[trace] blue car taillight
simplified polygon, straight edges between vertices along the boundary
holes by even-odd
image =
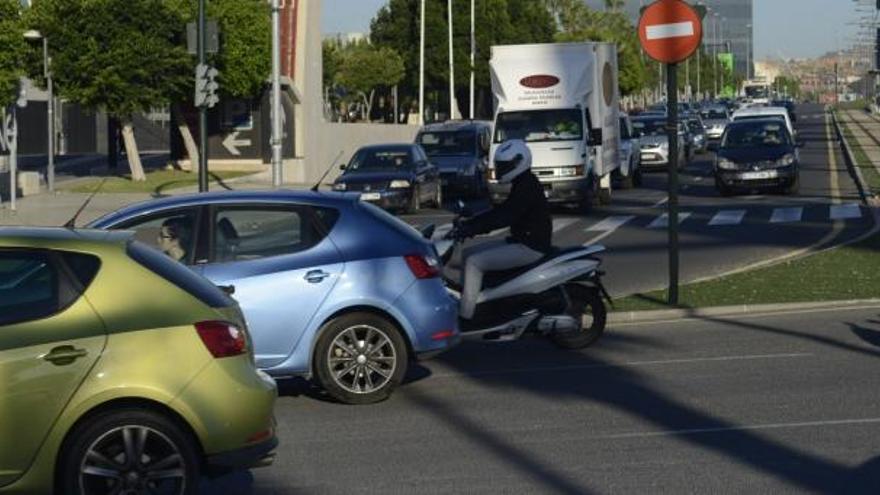
[[[405,261],[413,274],[417,279],[428,279],[438,277],[440,273],[439,262],[436,257],[430,256],[426,256],[419,254],[413,254],[404,256]]]

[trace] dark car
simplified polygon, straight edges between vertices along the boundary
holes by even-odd
[[[343,174],[334,181],[333,190],[340,191],[359,192],[361,200],[374,203],[386,209],[404,210],[412,213],[418,211],[422,205],[427,203],[439,208],[442,204],[442,192],[438,168],[431,163],[422,147],[416,144],[385,144],[363,147],[358,150],[347,165],[343,166]]]
[[[416,138],[416,143],[422,146],[431,161],[439,170],[445,198],[455,195],[482,196],[488,193],[486,177],[488,166],[489,146],[491,139],[491,123],[478,121],[451,121],[443,123],[428,124],[421,129]]]
[[[730,195],[737,189],[757,189],[776,188],[787,194],[795,194],[799,186],[799,163],[798,144],[794,142],[785,124],[777,119],[739,121],[728,124],[716,154],[715,169],[715,181],[716,187],[721,195]]]

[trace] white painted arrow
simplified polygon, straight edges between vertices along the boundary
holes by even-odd
[[[229,152],[231,154],[235,156],[241,156],[241,151],[237,148],[242,147],[249,147],[252,145],[252,141],[249,139],[237,139],[240,131],[237,131],[230,134],[223,140],[222,144]]]

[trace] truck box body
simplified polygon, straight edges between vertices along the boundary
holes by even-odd
[[[507,139],[524,139],[533,154],[533,171],[544,184],[549,199],[558,202],[581,202],[595,181],[610,188],[610,173],[619,167],[620,135],[616,45],[609,43],[568,43],[558,44],[509,45],[492,47],[490,66],[495,107],[495,129],[491,154]],[[503,187],[495,185],[492,197],[503,196]]]

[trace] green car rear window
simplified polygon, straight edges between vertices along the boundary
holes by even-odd
[[[127,251],[130,258],[162,278],[184,290],[212,308],[224,308],[237,304],[217,287],[207,280],[161,252],[138,241],[131,241],[128,245]]]

